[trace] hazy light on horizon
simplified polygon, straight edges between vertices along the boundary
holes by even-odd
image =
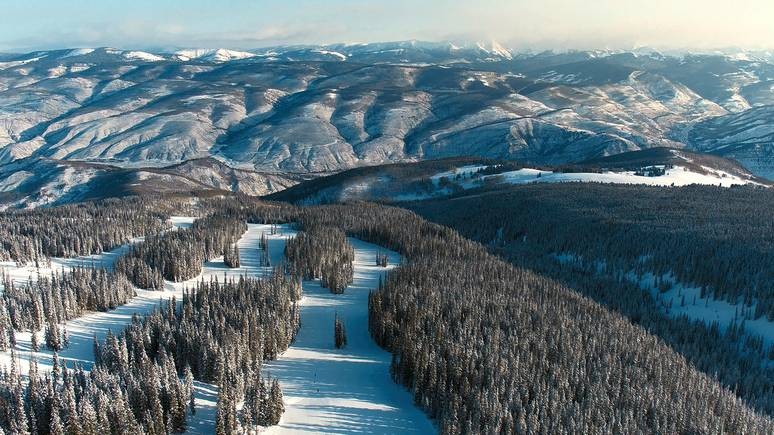
[[[305,44],[407,40],[463,40],[496,39],[508,47],[520,49],[571,48],[630,48],[641,46],[660,48],[774,48],[774,1],[770,0],[651,0],[646,2],[630,0],[577,0],[509,1],[503,0],[453,1],[432,0],[422,1],[289,0],[284,2],[239,0],[206,1],[202,0],[135,0],[131,3],[119,1],[73,0],[68,2],[40,0],[33,3],[11,0],[3,3],[3,16],[0,20],[0,49],[6,51],[88,46],[111,46],[121,48],[215,47],[246,48],[285,44]]]

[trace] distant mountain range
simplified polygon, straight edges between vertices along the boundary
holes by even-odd
[[[152,171],[188,164],[197,168],[195,181],[213,188],[267,194],[306,179],[355,167],[467,155],[544,165],[572,163],[655,147],[683,148],[735,159],[759,177],[774,178],[774,67],[771,52],[738,52],[670,55],[651,50],[515,53],[494,42],[457,44],[409,41],[388,43],[277,47],[259,50],[193,49],[170,52],[83,48],[0,55],[0,175],[0,190],[21,206],[28,201],[19,189],[24,185],[53,185],[70,192],[95,182],[85,170],[64,177],[64,168],[80,165],[94,169]],[[44,179],[26,168],[59,168]],[[30,203],[50,203],[29,198]]]

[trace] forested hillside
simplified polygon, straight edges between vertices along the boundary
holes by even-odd
[[[416,402],[438,421],[443,433],[531,430],[586,433],[603,432],[769,432],[774,429],[771,420],[754,412],[708,375],[700,372],[676,352],[648,332],[553,280],[505,263],[450,230],[424,222],[409,212],[378,206],[360,205],[302,209],[301,222],[307,225],[339,225],[352,235],[395,249],[407,257],[407,263],[387,279],[382,289],[371,297],[371,330],[376,340],[395,354],[393,369],[395,379],[414,391]]]
[[[394,380],[411,391],[417,405],[434,419],[441,433],[503,433],[526,432],[569,433],[772,433],[773,375],[760,359],[765,350],[699,323],[667,318],[630,283],[598,278],[587,270],[566,270],[550,255],[569,251],[581,256],[603,251],[589,232],[601,227],[611,243],[622,244],[625,236],[646,249],[637,256],[650,255],[639,267],[666,267],[667,235],[682,256],[693,252],[679,244],[696,240],[697,255],[744,241],[767,256],[768,232],[751,228],[765,219],[754,216],[767,198],[754,189],[739,190],[736,200],[748,205],[735,234],[729,231],[729,218],[709,213],[713,220],[695,218],[698,229],[677,225],[679,207],[698,207],[733,190],[692,192],[696,205],[678,189],[659,190],[657,196],[633,187],[590,186],[589,208],[560,209],[561,201],[542,211],[536,186],[526,186],[516,211],[506,206],[517,190],[497,197],[503,208],[490,196],[447,201],[445,218],[464,234],[482,241],[511,260],[510,264],[454,230],[426,221],[408,210],[365,203],[334,206],[299,207],[244,198],[200,198],[187,206],[201,216],[191,227],[149,236],[117,261],[114,272],[77,272],[9,290],[2,302],[18,320],[4,320],[6,330],[53,326],[86,309],[108,309],[132,294],[104,292],[116,282],[150,283],[149,288],[198,276],[205,261],[232,253],[248,223],[294,223],[300,233],[285,244],[288,264],[267,278],[202,282],[153,312],[137,318],[121,333],[94,342],[95,364],[89,373],[59,367],[49,375],[30,374],[30,382],[23,381],[15,369],[0,377],[0,426],[7,432],[26,431],[46,433],[94,426],[96,433],[175,432],[185,430],[191,407],[191,384],[194,379],[219,385],[216,431],[223,434],[277,422],[282,412],[281,387],[261,371],[262,362],[273,359],[290,345],[299,326],[300,278],[322,277],[333,292],[343,291],[352,276],[352,248],[345,236],[355,237],[401,253],[403,260],[369,297],[369,332],[376,342],[394,355],[390,370]],[[742,271],[732,277],[754,283],[770,270],[763,265],[755,278],[747,277],[739,267],[749,252],[731,248],[727,263]],[[574,184],[544,190],[548,198],[561,198],[578,189]],[[629,249],[617,246],[608,266],[627,264]],[[437,220],[444,203],[429,202],[420,211]],[[531,248],[546,245],[528,258],[517,245]],[[663,217],[647,219],[649,206],[663,211]],[[615,200],[616,192],[632,203],[626,206]],[[553,228],[553,236],[537,234],[537,230]],[[62,213],[57,208],[38,212],[44,215]],[[505,211],[515,223],[506,228]],[[162,201],[158,207],[165,212],[170,204]],[[567,220],[574,219],[577,236]]]
[[[115,265],[115,269],[127,275],[139,288],[160,289],[163,284],[163,279],[176,282],[182,281],[195,277],[200,273],[203,263],[219,256],[230,254],[237,239],[247,229],[244,220],[213,214],[196,221],[190,228],[146,238],[145,241],[132,246],[130,253],[120,258]]]
[[[432,220],[455,228],[473,239],[509,250],[525,243],[542,253],[557,254],[566,253],[605,262],[608,269],[627,271],[637,267],[659,273],[672,272],[679,281],[705,286],[708,293],[731,302],[755,306],[754,315],[774,319],[774,223],[770,216],[774,206],[774,190],[748,187],[721,188],[708,186],[692,186],[677,188],[572,183],[574,184],[516,186],[478,195],[465,196],[448,201],[431,201],[415,203],[408,206]]]
[[[628,186],[564,184],[552,186],[521,186],[494,193],[462,197],[447,201],[429,201],[411,204],[410,207],[429,219],[452,227],[489,247],[491,251],[518,265],[555,279],[620,313],[660,338],[701,370],[712,375],[758,409],[774,414],[774,373],[770,362],[774,357],[774,345],[746,329],[744,325],[758,315],[765,321],[774,289],[771,264],[773,232],[767,210],[771,209],[772,193],[764,189],[725,189],[696,186],[668,189]],[[675,303],[688,307],[705,304],[713,298],[732,300],[731,315],[736,314],[728,325],[684,315],[671,315],[671,304],[659,299],[659,294],[673,286],[666,278],[655,295],[640,288],[636,278],[649,271],[674,274],[680,280],[696,283],[703,288],[699,300],[683,297]],[[751,308],[744,308],[749,301],[758,302]]]
[[[129,198],[43,209],[20,211],[11,211],[0,213],[0,261],[11,260],[20,262],[43,261],[48,257],[69,257],[101,253],[128,242],[130,238],[155,234],[166,228],[167,213],[166,208],[149,199]]]

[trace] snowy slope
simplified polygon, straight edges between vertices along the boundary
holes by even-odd
[[[454,182],[462,188],[467,189],[481,186],[485,183],[525,184],[531,183],[574,182],[591,182],[621,184],[637,184],[661,186],[682,186],[694,184],[730,186],[746,184],[765,185],[746,174],[741,173],[737,174],[725,171],[721,169],[703,166],[698,167],[705,173],[701,173],[687,166],[648,165],[645,167],[662,169],[666,172],[662,175],[652,176],[636,175],[635,171],[622,170],[595,172],[557,172],[531,168],[527,168],[488,175],[476,174],[477,171],[488,168],[488,165],[467,165],[433,175],[429,178],[437,185],[444,179]],[[685,163],[692,163],[689,159]]]
[[[389,374],[390,354],[377,346],[368,334],[368,293],[377,287],[379,277],[387,270],[374,265],[376,252],[388,253],[391,268],[400,261],[399,255],[350,237],[349,241],[355,249],[354,281],[342,295],[334,295],[327,289],[321,288],[318,281],[303,282],[304,298],[301,303],[301,328],[295,341],[279,359],[266,365],[266,372],[280,380],[285,400],[286,410],[279,424],[268,429],[267,433],[358,433],[381,434],[415,433],[424,434],[435,433],[436,429],[424,414],[414,406],[410,393],[392,381]],[[333,344],[333,325],[335,313],[343,319],[347,333],[347,347],[338,351]]]
[[[710,324],[717,322],[721,331],[725,331],[729,327],[734,324],[738,326],[744,322],[744,332],[764,338],[764,349],[774,344],[774,321],[770,321],[764,316],[757,319],[752,319],[755,308],[746,306],[740,303],[735,305],[725,301],[711,298],[712,293],[708,292],[705,298],[701,298],[701,288],[680,283],[671,275],[660,276],[661,280],[672,284],[671,288],[665,292],[660,291],[657,284],[657,277],[651,273],[647,273],[640,277],[631,272],[625,276],[631,281],[638,283],[642,289],[650,292],[656,300],[661,302],[662,306],[670,316],[676,317],[683,316]]]
[[[225,62],[233,60],[245,59],[256,56],[255,54],[242,51],[231,50],[223,48],[216,49],[192,49],[182,50],[175,52],[173,58],[182,61],[199,60],[217,62]]]
[[[182,287],[178,288],[170,282],[166,284],[171,287],[162,292],[136,289],[137,296],[128,303],[108,312],[95,312],[66,322],[66,327],[70,337],[70,346],[58,355],[71,366],[76,362],[88,368],[93,360],[93,335],[103,339],[108,330],[117,333],[130,323],[133,313],[149,313],[161,299],[168,299],[175,295],[179,298],[182,293]],[[67,272],[73,267],[81,266],[110,268],[119,255],[129,249],[128,244],[106,253],[69,259],[52,259],[50,267],[35,268],[31,266],[18,266],[13,262],[0,263],[0,267],[7,273],[16,284],[23,284],[30,279],[35,279],[39,276],[50,276],[52,272]],[[16,332],[18,365],[22,374],[27,374],[29,367],[29,360],[34,356],[38,363],[42,372],[51,369],[52,353],[43,348],[38,352],[31,352],[31,332]],[[195,218],[176,217],[171,219],[171,223],[178,228],[189,227]],[[0,352],[0,366],[10,367],[10,351]],[[37,335],[42,338],[42,330]],[[134,241],[142,240],[138,238]]]
[[[714,174],[702,174],[690,171],[682,167],[677,166],[666,170],[666,174],[659,176],[638,176],[632,171],[593,173],[559,173],[526,168],[516,171],[505,172],[499,175],[504,182],[511,184],[521,184],[537,182],[592,182],[622,184],[639,184],[661,186],[682,186],[694,184],[713,185],[721,185],[726,188],[733,185],[754,184],[758,183],[719,171]],[[483,176],[482,178],[486,179],[497,176]]]

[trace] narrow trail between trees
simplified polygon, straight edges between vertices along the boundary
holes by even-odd
[[[304,297],[301,303],[301,328],[295,341],[278,359],[265,365],[265,374],[279,379],[284,396],[286,408],[279,425],[268,428],[267,433],[283,433],[306,432],[390,434],[407,433],[429,434],[437,432],[430,420],[413,403],[411,394],[392,380],[389,373],[391,355],[376,345],[368,331],[368,293],[378,287],[379,277],[401,261],[398,254],[356,239],[348,238],[355,250],[354,281],[341,295],[332,294],[316,280],[303,282]],[[343,320],[348,344],[342,350],[334,347],[334,319],[337,314]],[[389,268],[375,266],[376,252],[387,253],[389,257]]]

